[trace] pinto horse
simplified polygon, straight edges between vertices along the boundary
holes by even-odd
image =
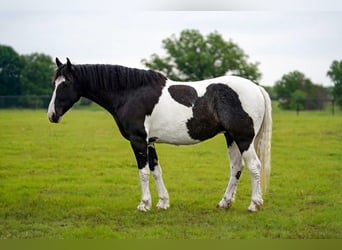
[[[67,57],[67,63],[63,64],[56,58],[57,69],[53,81],[53,93],[48,109],[48,119],[54,123],[60,122],[63,115],[82,97],[90,99],[110,112],[116,122],[123,137],[130,141],[137,163],[142,191],[142,199],[137,208],[141,211],[151,210],[152,202],[149,186],[149,177],[151,172],[156,183],[159,198],[157,209],[169,209],[169,195],[163,181],[161,168],[158,159],[154,143],[164,143],[178,145],[189,145],[198,143],[213,137],[220,133],[224,134],[229,151],[230,163],[230,178],[222,200],[218,203],[217,208],[229,208],[233,204],[239,179],[245,163],[250,171],[252,188],[251,201],[248,210],[252,212],[258,211],[263,204],[262,193],[266,188],[270,173],[271,124],[271,101],[266,91],[262,88],[249,80],[235,76],[227,76],[195,82],[176,82],[168,79],[160,73],[150,70],[143,70],[114,65],[103,65],[95,64],[73,65]]]

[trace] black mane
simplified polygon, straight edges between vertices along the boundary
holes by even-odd
[[[126,90],[133,89],[145,86],[165,85],[165,81],[168,79],[164,75],[155,71],[149,70],[145,70],[132,68],[116,65],[92,64],[87,64],[83,65],[73,65],[74,76],[78,79],[77,80],[91,89],[116,90]]]

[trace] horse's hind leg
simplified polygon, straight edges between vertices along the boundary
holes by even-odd
[[[165,210],[169,208],[169,196],[166,188],[164,184],[162,176],[162,172],[155,149],[153,144],[148,145],[148,150],[149,166],[156,183],[159,200],[157,204],[157,208]]]
[[[254,212],[258,211],[260,207],[261,207],[263,203],[261,187],[260,183],[261,177],[261,164],[259,159],[254,148],[253,142],[248,149],[248,150],[243,152],[242,156],[246,163],[250,172],[251,178],[252,190],[252,194],[250,206],[248,208],[249,211]]]
[[[239,149],[236,143],[231,139],[227,133],[225,135],[227,143],[229,149],[230,167],[230,178],[224,195],[222,199],[217,206],[219,208],[227,208],[227,209],[232,206],[232,205],[235,200],[235,196],[239,179],[243,170],[243,164],[241,154]]]

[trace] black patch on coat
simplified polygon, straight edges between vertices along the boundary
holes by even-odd
[[[69,88],[59,88],[56,99],[57,101],[62,100],[58,108],[61,110],[60,115],[64,114],[81,95],[95,102],[110,112],[114,118],[123,136],[130,141],[133,150],[137,161],[138,168],[141,169],[145,167],[148,162],[152,170],[158,160],[154,148],[148,148],[147,137],[144,125],[145,117],[151,114],[156,103],[158,102],[167,79],[163,74],[150,70],[143,70],[114,65],[86,64],[88,65],[72,65],[68,59],[68,64],[62,64],[56,59],[58,67],[55,73],[54,80],[62,75],[66,78],[65,84]],[[52,121],[58,121],[58,117],[55,115]]]
[[[148,157],[149,167],[151,171],[154,171],[155,170],[155,166],[159,165],[158,164],[158,159],[156,151],[154,147],[152,146],[148,146]]]
[[[148,139],[148,143],[150,143],[148,144],[156,142],[158,138],[156,137],[152,137]]]
[[[197,99],[193,107],[193,117],[187,123],[188,132],[191,138],[202,141],[212,137],[221,132],[226,132],[226,138],[229,138],[228,144],[232,144],[232,140],[236,142],[241,153],[248,149],[254,137],[253,119],[243,110],[238,94],[228,86],[224,84],[216,83],[218,84],[212,84],[207,87],[205,95]]]
[[[197,99],[193,107],[193,118],[189,119],[187,122],[188,133],[192,139],[203,141],[212,137],[224,130],[220,123],[218,115],[215,109],[214,100],[212,93],[207,91],[205,95]]]
[[[238,181],[241,175],[241,171],[239,171],[235,174],[237,175],[235,176]]]
[[[179,103],[188,107],[191,107],[195,102],[198,98],[198,95],[196,90],[192,87],[184,85],[173,85],[169,87],[168,90],[172,98]]]
[[[125,138],[132,141],[131,137],[139,137],[146,140],[146,135],[144,125],[145,116],[151,114],[155,105],[158,101],[166,82],[166,77],[157,72],[149,70],[143,70],[114,65],[101,65],[96,64],[92,65],[73,65],[73,72],[65,72],[67,69],[63,66],[57,70],[55,78],[61,75],[72,74],[75,82],[81,86],[81,95],[95,102],[110,112],[116,121],[120,131]]]
[[[78,96],[83,96],[95,102],[110,112],[114,118],[122,135],[130,142],[136,158],[139,170],[144,168],[148,162],[148,146],[146,141],[147,137],[144,125],[145,117],[151,114],[155,105],[158,101],[166,82],[167,78],[163,75],[157,72],[149,70],[143,70],[114,65],[103,65],[97,64],[89,65],[73,65],[64,64],[60,65],[55,73],[55,79],[62,75],[66,78],[66,82],[71,86]],[[74,98],[70,98],[70,91],[67,93],[59,93],[58,98],[71,100],[61,108],[64,112],[72,106],[71,102]],[[53,119],[57,120],[58,116]]]
[[[227,146],[230,147],[231,147],[234,141],[233,138],[228,134],[230,133],[225,132],[227,133],[224,133],[226,140]]]

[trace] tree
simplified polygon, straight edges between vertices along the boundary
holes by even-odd
[[[327,91],[324,87],[315,84],[302,73],[298,71],[294,71],[284,75],[280,80],[275,83],[274,89],[279,99],[279,104],[281,108],[294,110],[307,109],[311,110],[314,109],[322,109],[326,100],[327,102],[328,96]]]
[[[23,62],[17,52],[12,48],[10,46],[0,45],[0,95],[20,95],[21,93],[20,78],[20,74],[23,66]]]
[[[342,108],[342,60],[340,61],[334,60],[331,65],[329,70],[327,73],[327,74],[331,79],[333,81],[334,85],[332,93],[333,94],[333,98],[340,107]]]
[[[22,93],[24,95],[47,95],[51,93],[50,82],[51,82],[55,67],[54,63],[51,57],[47,55],[39,53],[32,53],[34,54],[26,55],[22,56],[23,62],[24,62],[24,66],[21,72],[21,77],[20,77]]]
[[[241,48],[230,40],[226,42],[221,35],[216,32],[211,33],[205,37],[196,30],[183,30],[178,38],[174,35],[162,41],[162,45],[167,54],[164,58],[156,54],[152,54],[150,60],[143,59],[142,62],[148,68],[164,72],[169,77],[174,80],[185,81],[193,81],[206,79],[224,75],[230,73],[242,76],[255,81],[261,78],[261,74],[258,69],[258,63],[247,63],[248,57]]]

